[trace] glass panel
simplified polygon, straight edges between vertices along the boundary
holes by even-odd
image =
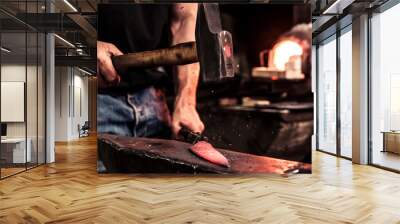
[[[1,1],[0,6],[10,12],[10,15],[0,12],[1,48],[2,46],[0,63],[1,65],[2,103],[0,109],[2,113],[2,143],[0,146],[0,156],[1,178],[7,176],[45,162],[45,76],[44,72],[45,58],[45,35],[38,32],[23,22],[34,13],[43,13],[45,10],[45,0],[38,1]],[[31,25],[37,23],[33,17],[28,20]],[[12,13],[15,17],[10,16]]]
[[[332,37],[330,41],[319,46],[318,51],[318,149],[332,153],[336,153],[336,38]]]
[[[340,144],[341,155],[350,158],[352,157],[352,34],[351,30],[341,35],[340,40],[340,70],[341,68],[340,77],[340,120],[341,124],[340,125],[341,129]]]
[[[371,81],[371,115],[372,159],[371,163],[390,168],[400,170],[400,103],[399,99],[400,91],[400,70],[398,56],[398,52],[400,52],[400,45],[397,43],[400,38],[400,32],[393,27],[398,27],[398,21],[400,21],[400,5],[397,5],[392,8],[380,14],[374,15],[371,20],[372,30],[372,74]]]
[[[37,45],[38,37],[36,32],[27,33],[28,43],[28,51],[27,76],[27,97],[26,101],[27,105],[26,109],[27,111],[27,141],[28,145],[27,149],[31,151],[30,156],[31,157],[28,163],[28,167],[32,167],[37,165],[38,155],[37,151],[38,149],[37,141],[38,123],[37,115],[38,91],[37,85],[38,73],[38,69],[37,65],[38,61],[38,52]]]
[[[30,160],[27,164],[28,168],[37,166],[38,162],[38,140],[37,136],[38,130],[38,64],[39,60],[38,55],[38,34],[35,30],[27,29],[27,78],[26,82],[27,94],[26,104],[27,116],[27,150],[31,150],[30,156]],[[28,2],[27,9],[27,13],[38,13],[38,5],[36,1]],[[29,18],[29,22],[35,24],[37,21],[37,17]]]
[[[2,168],[1,172],[3,177],[25,170],[26,161],[30,161],[31,155],[31,151],[26,149],[26,131],[25,108],[26,70],[26,32],[4,33],[1,34],[1,43],[3,50],[1,50],[1,119],[5,131],[2,135],[1,146]]]
[[[313,45],[312,48],[312,63],[311,67],[312,81],[313,101],[314,104],[313,109],[314,107],[313,115],[314,119],[313,120],[313,127],[314,127],[312,139],[312,150],[316,150],[316,143],[317,121],[316,123],[317,118],[316,114],[317,110],[316,103],[316,95],[317,97],[316,90],[316,79],[317,71],[316,73],[317,63],[317,49],[315,45]]]
[[[38,36],[39,39],[38,44],[38,57],[39,61],[38,66],[38,75],[37,79],[38,85],[38,122],[38,141],[37,145],[38,149],[38,163],[41,164],[45,163],[45,61],[46,57],[45,48],[45,35],[40,33]]]

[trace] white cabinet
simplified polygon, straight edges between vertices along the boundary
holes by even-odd
[[[31,162],[32,152],[31,154],[32,142],[30,138],[28,138],[25,143],[25,138],[8,138],[6,139],[2,139],[1,142],[2,152],[8,152],[5,159],[2,155],[2,157],[6,160],[7,163],[20,163]],[[27,147],[24,146],[27,144]],[[25,150],[26,147],[26,152]]]

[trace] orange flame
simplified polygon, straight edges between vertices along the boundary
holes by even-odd
[[[301,45],[294,41],[290,40],[283,40],[274,45],[274,46],[271,51],[270,54],[269,66],[272,67],[276,68],[280,70],[285,70],[285,65],[289,60],[291,56],[299,55],[303,55],[303,50],[301,46]]]

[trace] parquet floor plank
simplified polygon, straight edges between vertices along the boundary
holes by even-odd
[[[313,152],[313,175],[297,175],[286,177],[271,175],[235,176],[195,175],[158,175],[96,174],[96,137],[89,137],[77,141],[56,144],[56,163],[46,165],[0,181],[0,223],[162,223],[375,223],[400,223],[400,175],[368,166],[355,165],[348,161],[318,152]]]

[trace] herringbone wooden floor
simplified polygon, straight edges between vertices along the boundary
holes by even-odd
[[[40,167],[7,179],[0,181],[0,223],[180,223],[374,223],[400,223],[400,175],[375,168],[366,166],[353,165],[348,161],[318,152],[314,153],[313,174],[285,177],[269,175],[265,176],[192,176],[188,177],[176,176],[137,176],[121,174],[101,175],[96,174],[96,147],[94,137],[66,144],[57,144],[57,163]]]

